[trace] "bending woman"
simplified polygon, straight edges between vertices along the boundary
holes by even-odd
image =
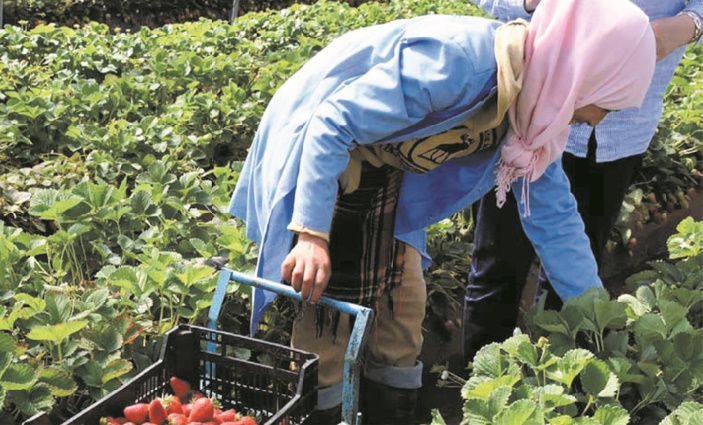
[[[335,316],[313,305],[321,294],[375,308],[377,318],[366,352],[361,405],[365,424],[412,423],[417,389],[421,387],[422,365],[419,361],[426,296],[422,269],[431,262],[425,251],[425,227],[466,208],[495,187],[499,204],[510,191],[520,203],[520,219],[556,291],[564,300],[601,285],[588,239],[560,163],[571,121],[597,123],[610,111],[641,104],[655,66],[655,41],[647,16],[626,0],[543,0],[529,24],[521,20],[506,23],[475,17],[430,15],[364,28],[339,37],[309,61],[277,91],[264,114],[231,201],[230,212],[247,223],[247,236],[260,245],[257,275],[276,281],[287,281],[309,301],[293,327],[293,346],[320,354],[318,410],[306,423],[339,423],[343,360],[349,333],[349,318]],[[253,328],[272,294],[255,293],[252,324]]]

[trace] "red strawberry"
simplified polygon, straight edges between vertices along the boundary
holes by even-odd
[[[137,403],[124,408],[124,416],[128,421],[141,424],[142,422],[146,421],[149,412],[148,409],[149,405],[145,403]]]
[[[190,422],[198,421],[202,422],[212,420],[214,412],[214,407],[212,401],[208,398],[203,397],[196,400],[192,403],[192,408],[188,418]]]
[[[177,377],[174,376],[170,378],[170,385],[173,390],[175,395],[179,397],[182,400],[184,400],[190,392],[191,388],[190,383]]]
[[[167,399],[166,400],[165,408],[166,408],[167,413],[183,413],[183,410],[182,403],[178,397],[176,396],[172,396]]]
[[[149,421],[157,425],[159,425],[166,421],[168,414],[162,403],[160,399],[153,399],[149,404],[148,410],[149,414]]]
[[[236,419],[236,412],[233,408],[228,410],[224,411],[214,416],[215,422],[216,422],[221,425],[226,422],[234,422]]]
[[[185,403],[187,404],[182,404],[182,410],[183,414],[187,417],[189,416],[192,409],[192,403]]]
[[[168,415],[167,420],[168,424],[173,425],[187,425],[188,423],[188,419],[185,415],[178,413],[172,413]]]
[[[242,416],[239,420],[235,421],[234,425],[258,425],[255,419],[250,416]]]

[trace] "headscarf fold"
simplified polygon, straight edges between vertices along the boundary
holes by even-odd
[[[654,72],[656,47],[655,40],[648,18],[644,12],[628,0],[542,0],[529,25],[525,49],[522,89],[508,111],[510,124],[502,150],[497,175],[497,192],[498,206],[502,206],[512,183],[523,176],[523,200],[526,204],[525,214],[529,216],[529,184],[539,178],[550,164],[563,154],[568,138],[569,126],[575,110],[591,104],[611,111],[641,105]]]

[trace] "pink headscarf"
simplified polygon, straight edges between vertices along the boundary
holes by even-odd
[[[520,177],[525,177],[523,184],[523,200],[526,204],[525,214],[529,214],[529,183],[539,178],[550,164],[562,154],[567,142],[570,122],[576,109],[591,104],[610,110],[641,106],[654,71],[655,63],[655,40],[648,18],[643,11],[628,0],[542,0],[537,8],[529,25],[526,43],[522,90],[508,111],[511,125],[502,149],[497,178],[497,191],[498,205],[502,206],[511,183]]]

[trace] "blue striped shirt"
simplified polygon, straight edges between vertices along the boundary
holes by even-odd
[[[596,156],[598,162],[611,161],[645,152],[655,132],[661,117],[665,92],[686,49],[685,45],[658,62],[655,71],[652,82],[641,107],[611,112],[596,128],[596,138],[598,142]],[[703,0],[630,0],[643,10],[652,20],[674,16],[685,10],[695,11],[703,17]],[[524,9],[524,0],[470,0],[483,8],[488,14],[505,21],[520,18],[529,20],[530,16]],[[593,127],[586,124],[572,125],[566,151],[580,157],[586,157],[588,143]]]

